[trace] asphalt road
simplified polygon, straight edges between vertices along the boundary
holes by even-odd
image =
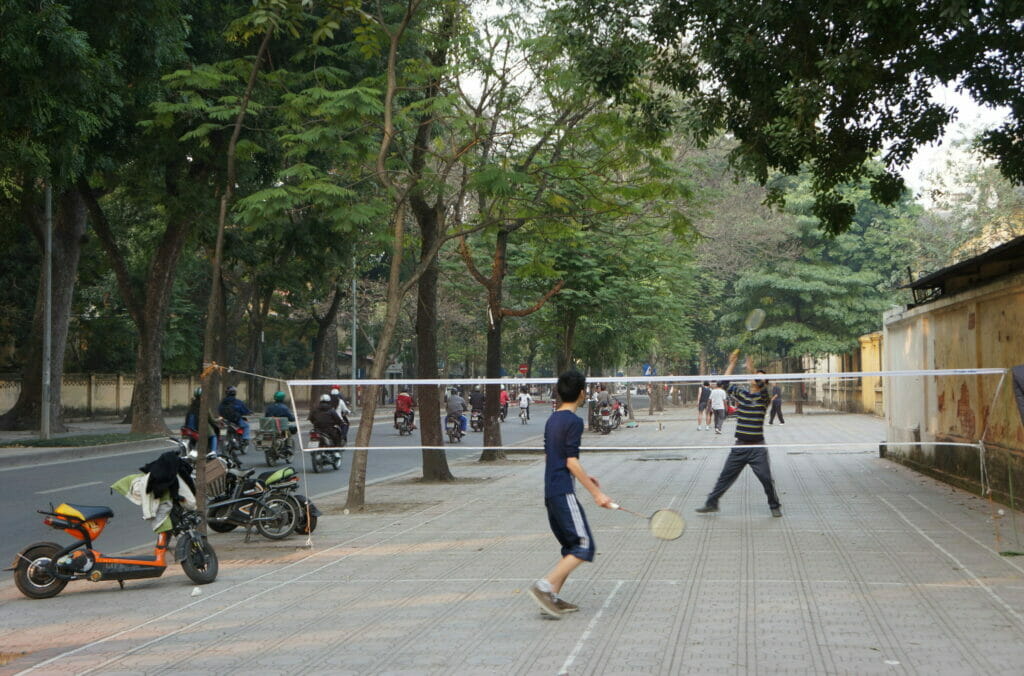
[[[88,505],[106,505],[112,507],[115,515],[96,544],[101,551],[113,553],[145,546],[155,541],[149,525],[142,521],[140,509],[109,489],[109,485],[156,457],[157,451],[147,450],[61,461],[33,466],[0,469],[0,512],[5,516],[0,543],[0,561],[5,568],[23,547],[37,541],[70,543],[70,536],[42,525],[42,517],[35,510],[66,502]],[[399,436],[390,421],[378,420],[375,425],[371,446],[403,446],[409,449],[370,451],[367,471],[367,483],[382,480],[418,470],[423,465],[418,430],[411,436]],[[314,474],[308,463],[299,492],[315,497],[347,489],[352,452],[346,450],[340,470]],[[523,426],[511,415],[502,428],[503,442],[507,445],[536,437],[539,446],[544,423],[551,410],[548,405],[535,405],[531,411],[532,422]],[[480,451],[465,448],[482,445],[482,434],[469,432],[461,443],[448,446],[447,455],[449,461],[478,456]],[[266,469],[263,455],[251,450],[241,458],[246,466],[253,465],[259,472]],[[221,537],[238,537],[237,533],[221,534],[211,533],[214,543]],[[354,441],[357,425],[349,431],[349,439]],[[292,464],[302,473],[300,460]],[[263,539],[255,535],[254,546]]]

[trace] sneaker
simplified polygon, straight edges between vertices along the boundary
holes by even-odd
[[[578,611],[579,607],[556,596],[554,599],[557,607],[562,613],[569,613]]]
[[[706,504],[694,510],[698,513],[714,513],[719,511],[719,507],[716,505],[712,505]]]
[[[720,434],[722,433],[720,429],[716,429],[715,432],[716,434]]]
[[[780,508],[776,507],[777,508],[771,508],[771,515],[774,517],[782,517],[782,513]]]
[[[530,589],[531,596],[540,607],[542,612],[554,618],[560,618],[562,613],[557,604],[557,598],[553,593],[542,591],[535,582]]]

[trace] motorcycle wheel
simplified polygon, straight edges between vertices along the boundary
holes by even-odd
[[[189,539],[185,557],[179,562],[189,579],[198,584],[207,584],[212,582],[216,579],[219,569],[219,562],[215,551],[206,539],[196,534],[188,533],[182,536]]]
[[[208,520],[207,524],[211,530],[220,533],[225,533],[233,531],[237,528],[236,524],[225,522],[212,522]],[[226,516],[229,510],[229,507],[221,507],[216,512],[211,515],[215,518],[220,518]]]
[[[265,459],[267,467],[274,467],[277,460],[277,456],[272,446],[265,451]]]
[[[32,545],[19,556],[14,574],[16,586],[26,597],[34,599],[42,599],[54,597],[65,587],[68,581],[56,578],[44,569],[53,561],[55,555],[63,549],[59,544],[45,542]]]
[[[339,469],[341,463],[342,457],[342,452],[334,452],[331,457],[331,464],[335,470]]]
[[[295,531],[298,521],[298,513],[293,502],[281,497],[271,497],[255,511],[254,517],[257,531],[266,538],[275,540],[284,539]]]
[[[311,462],[314,473],[320,473],[321,469],[320,457],[323,453],[319,451],[314,451],[311,456]]]
[[[304,496],[297,497],[289,495],[288,498],[293,502],[298,514],[298,523],[295,529],[296,533],[308,535],[312,533],[316,528],[318,521],[318,517],[312,510],[312,503]],[[307,503],[311,509],[307,512]],[[303,498],[300,501],[299,497]]]

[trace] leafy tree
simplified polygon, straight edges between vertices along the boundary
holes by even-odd
[[[939,140],[955,112],[930,99],[930,90],[936,84],[955,83],[983,105],[1010,107],[1010,119],[999,128],[985,132],[980,143],[985,154],[998,160],[1003,175],[1017,184],[1024,182],[1024,117],[1021,95],[1024,85],[1019,35],[1024,6],[1020,1],[950,3],[841,0],[691,1],[662,0],[643,6],[624,0],[576,0],[561,7],[567,26],[567,39],[584,71],[599,90],[629,102],[655,127],[672,114],[672,104],[658,87],[665,86],[685,94],[690,108],[685,112],[699,138],[711,138],[724,128],[741,142],[730,158],[735,166],[766,185],[774,171],[796,176],[806,165],[811,173],[812,212],[826,231],[836,234],[851,226],[856,206],[843,195],[842,185],[866,180],[874,200],[890,206],[900,200],[904,187],[898,172],[921,146]],[[773,190],[771,200],[781,202],[782,193]],[[885,166],[870,163],[881,154]]]

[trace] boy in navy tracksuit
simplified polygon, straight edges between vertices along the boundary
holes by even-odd
[[[601,491],[597,480],[586,473],[579,461],[579,450],[584,421],[576,415],[576,410],[585,400],[585,377],[577,371],[569,371],[558,377],[557,390],[561,404],[548,420],[545,427],[545,502],[550,526],[561,547],[562,558],[547,575],[533,584],[529,592],[545,614],[557,618],[566,613],[576,611],[578,607],[559,598],[558,594],[570,573],[584,561],[592,561],[595,553],[595,545],[581,505],[577,501],[574,491],[574,478],[589,491],[599,507],[610,508],[614,501]]]

